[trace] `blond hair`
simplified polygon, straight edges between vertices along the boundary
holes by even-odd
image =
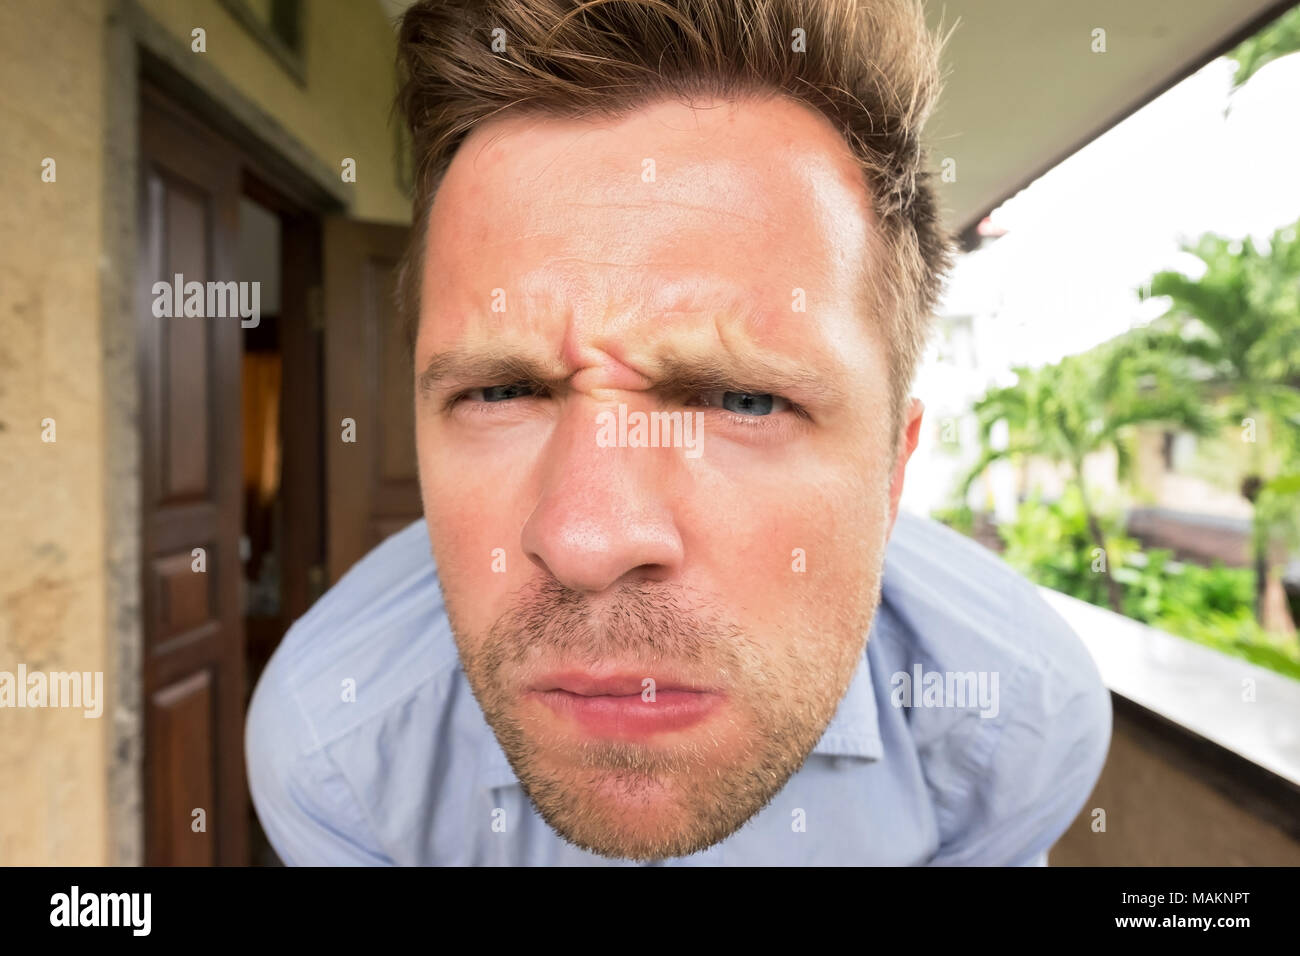
[[[415,170],[413,236],[400,270],[399,297],[410,348],[417,332],[428,214],[437,189],[459,145],[477,125],[507,110],[569,118],[623,115],[662,97],[730,99],[765,92],[787,96],[826,116],[844,138],[865,175],[875,216],[870,267],[864,262],[864,300],[880,319],[889,362],[891,409],[897,422],[928,334],[930,318],[952,258],[952,242],[941,226],[920,133],[940,88],[938,58],[942,42],[928,32],[919,0],[466,0],[420,0],[404,14],[399,32],[398,64],[401,82],[397,103],[411,132]],[[505,36],[505,53],[492,51],[493,36]]]

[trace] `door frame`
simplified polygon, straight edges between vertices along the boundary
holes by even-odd
[[[281,223],[282,298],[280,320],[280,353],[282,357],[281,422],[323,422],[325,355],[323,308],[323,215],[291,199],[249,163],[243,164],[242,195],[274,213]],[[304,614],[324,588],[328,519],[325,494],[326,464],[322,429],[286,428],[281,430],[281,486],[295,491],[281,502],[281,618],[288,624]],[[290,294],[295,288],[305,291],[301,298]]]
[[[104,203],[100,296],[104,425],[105,519],[106,708],[110,714],[107,769],[108,862],[119,867],[142,865],[145,851],[143,752],[145,744],[143,665],[141,454],[137,311],[140,307],[136,282],[139,260],[139,105],[145,83],[163,88],[188,113],[239,148],[248,171],[315,216],[348,213],[352,198],[335,172],[207,62],[142,10],[135,0],[107,0],[105,16],[104,47],[105,120],[103,150]]]

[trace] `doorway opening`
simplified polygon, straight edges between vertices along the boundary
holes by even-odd
[[[241,339],[242,524],[240,537],[241,609],[245,638],[243,707],[245,714],[258,679],[287,630],[310,606],[324,589],[325,524],[323,487],[324,475],[320,410],[322,406],[322,331],[319,320],[319,220],[297,207],[267,183],[246,172],[239,207],[236,259],[240,278],[260,282],[261,316],[258,325],[245,329]],[[253,864],[280,865],[249,803],[249,859]]]

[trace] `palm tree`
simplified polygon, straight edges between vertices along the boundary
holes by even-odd
[[[1188,360],[1194,367],[1194,381],[1206,404],[1216,408],[1223,422],[1242,429],[1248,456],[1247,470],[1238,492],[1250,503],[1254,517],[1252,548],[1256,580],[1256,615],[1262,624],[1270,564],[1270,525],[1277,520],[1276,508],[1260,508],[1260,495],[1283,463],[1294,458],[1300,437],[1300,242],[1296,225],[1277,230],[1263,251],[1249,238],[1238,241],[1208,233],[1184,249],[1205,263],[1205,273],[1197,280],[1179,272],[1165,271],[1154,276],[1142,297],[1167,296],[1172,304],[1166,313],[1134,335],[1151,351]]]
[[[1106,552],[1107,543],[1084,476],[1084,461],[1089,455],[1109,448],[1115,451],[1121,481],[1131,473],[1137,427],[1157,423],[1207,435],[1214,423],[1177,365],[1164,353],[1147,351],[1122,337],[1040,369],[1016,368],[1017,384],[991,390],[973,406],[979,426],[981,455],[958,486],[962,497],[992,461],[1040,458],[1068,468],[1069,479],[1081,496],[1090,534],[1096,546]],[[1107,562],[1101,565],[1111,609],[1122,613],[1122,591]],[[1010,435],[1004,448],[993,447],[992,430],[998,421],[1006,421]]]

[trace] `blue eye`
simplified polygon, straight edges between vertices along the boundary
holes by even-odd
[[[511,384],[485,387],[481,390],[484,402],[497,402],[532,394],[529,386],[522,384],[515,383]]]
[[[760,418],[765,417],[774,417],[784,411],[798,412],[797,407],[782,397],[771,393],[744,392],[717,389],[700,393],[692,400],[687,402],[687,406],[700,405],[719,408],[742,417]]]
[[[762,394],[735,392],[728,391],[722,393],[722,406],[727,410],[738,414],[760,416],[770,414],[773,408],[775,396],[768,394]]]

